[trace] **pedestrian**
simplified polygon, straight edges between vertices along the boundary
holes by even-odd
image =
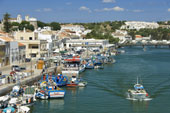
[[[8,85],[10,82],[10,77],[8,75]]]
[[[36,63],[35,65],[35,69],[36,69],[37,65]]]

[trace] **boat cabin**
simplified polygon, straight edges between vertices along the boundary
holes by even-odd
[[[134,86],[135,90],[144,90],[144,89],[143,85],[139,84],[135,84]]]

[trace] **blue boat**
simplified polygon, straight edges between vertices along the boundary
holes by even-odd
[[[37,92],[36,95],[37,98],[42,99],[57,98],[63,98],[65,94],[65,91],[57,86],[56,84],[55,86],[55,81],[54,83],[51,79],[49,82],[43,81],[40,83],[40,87],[41,87],[40,91]]]
[[[61,75],[63,74],[58,74],[57,76],[55,75],[51,75],[45,74],[42,76],[42,80],[48,82],[51,78],[57,85],[58,86],[65,86],[67,84],[68,80],[67,76]]]
[[[85,66],[86,69],[94,69],[94,65],[92,61],[93,60],[88,60]]]
[[[58,74],[55,81],[58,86],[65,86],[67,84],[68,80],[67,76],[63,76],[62,74]]]

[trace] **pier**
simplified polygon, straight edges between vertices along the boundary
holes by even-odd
[[[151,43],[144,43],[146,44],[140,43],[135,43],[137,44],[131,43],[128,43],[124,44],[120,44],[119,43],[118,48],[121,47],[127,47],[136,46],[140,46],[144,48],[145,46],[156,47],[154,48],[163,47],[170,48],[170,44],[160,43],[153,44]]]

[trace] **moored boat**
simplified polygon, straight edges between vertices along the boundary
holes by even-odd
[[[85,70],[85,65],[82,64],[82,59],[78,56],[76,57],[75,57],[64,59],[64,66],[62,70],[62,74],[64,75],[75,74],[77,75]]]
[[[37,98],[42,99],[57,98],[63,98],[65,94],[65,91],[57,86],[54,81],[53,83],[52,80],[51,81],[47,83],[46,81],[41,82],[39,91],[37,91],[36,96]]]
[[[81,87],[85,87],[87,84],[87,82],[85,81],[80,80],[82,79],[79,80],[75,77],[77,76],[72,76],[70,83],[66,83],[68,84],[65,86],[72,87],[78,86]]]

